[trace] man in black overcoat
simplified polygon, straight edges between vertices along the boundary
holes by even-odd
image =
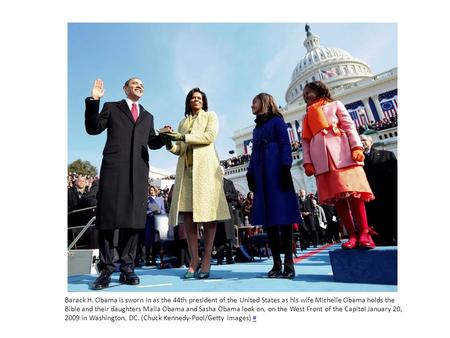
[[[315,248],[317,247],[318,241],[318,237],[317,232],[315,228],[313,215],[312,211],[313,207],[312,204],[311,197],[306,195],[306,191],[304,189],[300,189],[298,196],[298,203],[300,212],[302,217],[299,225],[300,241],[301,247],[301,251],[306,250],[309,246],[311,242]]]
[[[144,92],[143,82],[138,78],[130,78],[125,84],[123,88],[127,98],[117,102],[106,102],[99,115],[100,98],[104,95],[104,88],[103,81],[99,79],[95,80],[91,96],[85,100],[86,107],[85,114],[85,125],[87,133],[91,135],[97,135],[107,129],[107,138],[103,153],[97,199],[96,227],[99,231],[99,242],[100,260],[98,267],[100,274],[91,287],[97,290],[108,287],[115,268],[112,255],[114,229],[119,229],[121,240],[119,244],[118,251],[120,258],[120,282],[131,285],[139,284],[139,279],[134,272],[134,263],[140,230],[145,228],[147,201],[149,162],[148,148],[153,149],[160,149],[164,144],[162,137],[155,134],[153,116],[138,103]]]
[[[371,188],[375,196],[374,200],[366,204],[367,215],[369,224],[380,235],[373,238],[377,246],[382,246],[397,245],[397,160],[394,152],[383,150],[378,150],[373,147],[373,141],[371,136],[362,134],[360,137],[365,149],[364,169]]]

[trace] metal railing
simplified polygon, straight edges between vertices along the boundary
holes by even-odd
[[[86,225],[68,227],[68,230],[72,230],[81,229],[81,230],[78,234],[68,246],[68,250],[71,250],[86,231],[95,223],[96,217],[97,216],[93,216],[88,222]],[[78,209],[67,213],[69,215],[89,210],[93,210],[97,207],[95,206],[91,206],[93,207],[82,208],[84,209]]]

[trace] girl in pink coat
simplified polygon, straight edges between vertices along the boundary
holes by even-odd
[[[333,99],[329,90],[325,84],[319,81],[315,81],[306,85],[303,91],[303,96],[307,105],[307,111],[303,121],[302,140],[304,169],[307,176],[315,175],[320,204],[329,204],[334,205],[349,235],[349,240],[341,246],[344,250],[356,248],[373,249],[375,245],[371,237],[367,221],[365,203],[375,198],[374,197],[362,167],[364,162],[363,147],[352,119],[342,103]],[[355,232],[354,219],[358,226],[358,234]]]

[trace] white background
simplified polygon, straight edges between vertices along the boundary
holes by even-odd
[[[405,2],[383,1],[370,2],[352,1],[265,1],[132,1],[43,1],[16,1],[0,5],[1,45],[0,60],[2,116],[0,139],[2,160],[0,166],[2,182],[1,224],[2,232],[1,315],[2,331],[14,336],[45,335],[68,337],[107,333],[118,335],[128,334],[177,336],[182,335],[265,335],[316,335],[384,337],[412,334],[442,337],[449,304],[448,244],[450,223],[447,218],[449,182],[448,175],[447,120],[449,90],[447,84],[448,38],[444,32],[449,30],[447,12],[432,0],[417,5]],[[399,316],[389,315],[279,315],[256,326],[220,327],[216,324],[187,328],[180,324],[165,326],[165,332],[155,332],[164,326],[142,325],[125,326],[92,324],[65,324],[64,319],[64,297],[67,293],[66,253],[67,81],[67,26],[69,22],[380,22],[397,22],[399,35],[399,150],[399,270],[399,291],[394,295],[405,311]]]

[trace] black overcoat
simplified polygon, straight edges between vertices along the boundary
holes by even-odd
[[[107,128],[107,138],[103,153],[103,158],[100,171],[96,225],[98,229],[106,230],[117,229],[145,229],[148,189],[149,158],[148,149],[160,149],[164,144],[160,136],[156,135],[154,128],[153,116],[140,105],[140,113],[138,119],[135,123],[125,100],[117,102],[106,102],[99,115],[99,100],[86,98],[85,125],[87,133],[91,135],[97,135]]]
[[[397,226],[397,160],[395,154],[391,151],[372,149],[369,155],[365,157],[364,164],[364,168],[369,184],[376,198],[372,201],[366,204],[367,214],[369,225],[373,225],[375,229],[380,235],[378,238],[380,242],[392,243],[392,237],[396,238]]]
[[[237,209],[239,204],[239,198],[238,193],[232,181],[224,178],[224,190],[231,217],[231,219],[224,221],[226,237],[229,240],[235,240],[235,229],[234,225],[239,225],[243,223],[239,218]]]

